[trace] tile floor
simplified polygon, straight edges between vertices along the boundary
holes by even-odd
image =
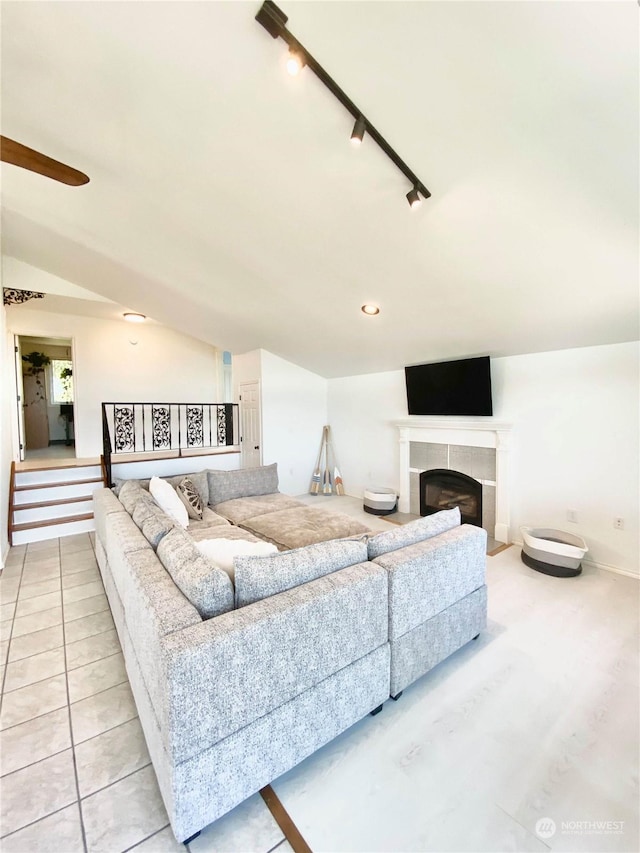
[[[274,783],[274,790],[314,851],[633,851],[638,850],[638,581],[587,567],[579,579],[561,580],[537,574],[520,563],[518,549],[511,548],[488,560],[489,624],[479,641],[465,647],[406,691],[398,702],[387,701],[381,715],[368,717]],[[1,678],[0,744],[2,761],[1,848],[7,853],[137,850],[149,853],[184,850],[171,834],[128,685],[121,652],[96,565],[90,533],[13,548],[0,580]],[[206,829],[189,847],[191,853],[211,851],[287,852],[291,849],[258,794]],[[535,832],[540,820],[555,821],[555,833]],[[619,832],[586,823],[595,821],[620,821]],[[387,524],[372,517],[375,528]]]
[[[4,853],[99,851],[110,853],[132,849],[140,853],[186,850],[175,841],[163,806],[127,680],[122,654],[96,563],[91,533],[12,548],[0,580],[0,615],[2,703],[0,711],[1,800],[0,847]],[[204,832],[189,848],[191,853],[224,850],[290,851],[289,845],[258,794]]]

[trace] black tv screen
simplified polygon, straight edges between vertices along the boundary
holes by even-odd
[[[491,386],[490,357],[474,358],[405,367],[408,408],[409,415],[466,415],[489,416],[493,415]]]

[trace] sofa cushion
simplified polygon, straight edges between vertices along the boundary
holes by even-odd
[[[153,513],[144,519],[142,523],[141,530],[146,539],[155,551],[156,550],[162,538],[170,532],[175,526],[174,522],[164,512],[160,511],[157,513]]]
[[[141,496],[148,495],[148,491],[143,488],[137,480],[127,480],[122,483],[118,493],[118,498],[128,513],[132,516],[136,503],[140,500]]]
[[[387,553],[375,559],[374,563],[387,570],[389,578],[389,639],[394,640],[426,621],[485,584],[487,532],[477,526],[465,524],[455,527],[429,539]]]
[[[231,526],[228,520],[215,512],[207,506],[203,506],[203,512],[202,519],[198,520],[194,519],[190,519],[188,529],[190,534],[196,531],[204,529],[207,530],[216,527],[222,527],[227,528]]]
[[[188,515],[190,519],[198,520],[202,520],[203,514],[203,504],[200,496],[190,478],[184,477],[175,488],[177,495],[184,504],[187,510]]]
[[[148,492],[141,492],[134,500],[131,516],[138,529],[142,529],[142,525],[145,519],[153,515],[160,513],[164,514],[163,511]]]
[[[166,481],[175,488],[186,476],[190,479],[198,492],[205,507],[209,502],[209,491],[208,487],[207,470],[203,471],[160,478]],[[118,478],[114,478],[113,492],[118,498],[125,483],[131,482],[137,484],[145,491],[149,491],[150,478],[144,478],[131,480]]]
[[[256,538],[251,536],[251,539],[233,539],[219,538],[203,539],[197,542],[196,546],[199,552],[222,570],[234,581],[234,558],[238,556],[265,556],[279,552],[274,544],[261,541],[250,541]],[[246,534],[247,538],[252,534]]]
[[[323,508],[300,505],[293,508],[267,514],[245,520],[241,526],[274,543],[282,549],[293,549],[316,543],[370,533],[370,529],[348,515],[327,511]]]
[[[132,521],[129,513],[112,513],[105,518],[105,528],[106,532],[104,545],[108,561],[112,562],[112,553],[117,550],[123,553],[128,553],[149,548],[148,543],[141,532]]]
[[[230,524],[212,526],[210,527],[199,527],[192,529],[191,524],[188,533],[190,537],[194,542],[198,542],[210,539],[217,539],[240,540],[256,542],[263,541],[249,532],[243,529]],[[197,522],[193,522],[194,525],[201,524]]]
[[[183,594],[195,607],[204,620],[232,610],[234,597],[231,580],[226,573],[202,556],[189,536],[183,529],[176,527],[160,540],[157,552],[159,559]]]
[[[254,557],[235,557],[235,577],[236,607],[242,607],[337,571],[346,567],[367,561],[367,547],[365,541],[349,540],[323,542],[272,556]]]
[[[209,502],[211,506],[236,498],[274,493],[278,491],[278,483],[277,462],[270,465],[252,468],[226,471],[208,470]]]
[[[177,494],[176,489],[166,481],[156,477],[152,477],[150,482],[149,491],[159,505],[174,521],[178,525],[186,529],[188,525],[189,518],[187,510],[184,504]]]
[[[368,559],[372,560],[384,554],[430,538],[460,525],[461,521],[460,511],[457,507],[451,510],[444,510],[403,525],[394,526],[391,530],[382,532],[370,537],[368,541]]]
[[[234,524],[240,524],[249,519],[268,513],[296,507],[305,506],[301,502],[277,492],[265,495],[237,498],[215,505],[215,511]]]

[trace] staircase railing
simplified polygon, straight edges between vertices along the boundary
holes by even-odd
[[[102,462],[106,484],[112,485],[112,457],[129,454],[164,453],[179,456],[195,455],[199,452],[240,445],[238,404],[221,403],[124,403],[102,402],[103,453]]]
[[[103,444],[103,452],[101,458],[101,469],[104,486],[108,488],[112,485],[111,444],[111,439],[108,419],[106,413],[105,405],[103,402],[102,407],[102,422]]]

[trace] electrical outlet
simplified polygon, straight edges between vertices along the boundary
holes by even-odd
[[[573,509],[567,509],[567,521],[574,523],[578,523],[578,514],[577,510]]]
[[[623,530],[624,528],[624,519],[620,517],[615,517],[613,521],[613,527],[618,530]]]

